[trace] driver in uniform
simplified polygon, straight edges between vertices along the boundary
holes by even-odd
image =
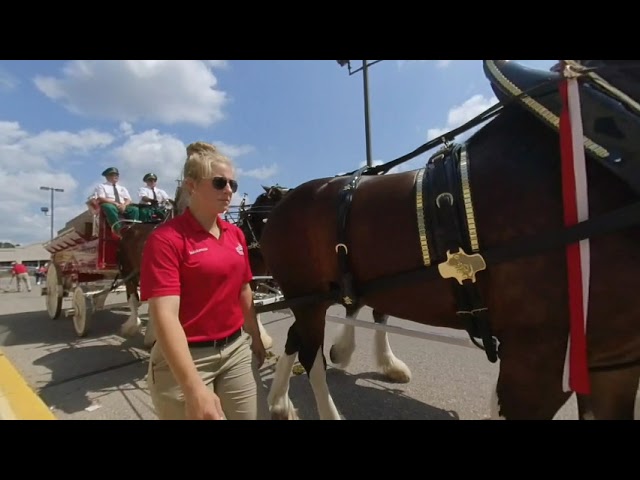
[[[169,195],[163,190],[157,187],[157,176],[153,173],[147,173],[143,178],[143,180],[146,184],[146,186],[140,188],[138,193],[139,197],[139,204],[144,205],[149,205],[149,207],[140,208],[141,219],[148,222],[152,220],[154,215],[161,219],[164,219],[166,215],[166,210],[162,205],[167,203],[170,199]]]
[[[138,221],[139,219],[139,208],[132,203],[132,199],[127,189],[123,186],[117,184],[119,177],[119,172],[117,168],[113,167],[109,167],[102,172],[102,176],[106,178],[105,182],[97,186],[95,192],[95,196],[101,208],[104,212],[107,220],[113,232],[119,235],[122,228],[124,226],[120,220],[122,214],[125,218]]]

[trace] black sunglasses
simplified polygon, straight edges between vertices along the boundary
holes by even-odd
[[[227,183],[229,184],[233,193],[236,193],[238,188],[238,184],[236,180],[228,179],[224,177],[212,177],[212,183],[213,187],[218,190],[222,190],[226,187]]]

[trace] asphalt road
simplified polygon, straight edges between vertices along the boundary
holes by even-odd
[[[59,419],[156,419],[145,384],[148,353],[143,344],[143,331],[131,339],[120,336],[119,327],[127,318],[127,309],[95,312],[90,335],[80,340],[75,335],[70,318],[49,319],[45,309],[45,300],[37,287],[30,293],[0,293],[0,347],[19,371]],[[489,363],[480,349],[393,334],[389,336],[394,353],[410,367],[413,376],[409,383],[403,384],[386,381],[376,370],[373,354],[373,330],[356,329],[356,351],[351,364],[345,372],[330,367],[327,374],[328,384],[336,405],[345,419],[463,420],[488,418],[490,396],[496,380],[498,366]],[[292,322],[289,312],[275,312],[261,315],[263,323],[274,340],[273,356],[263,364],[262,377],[265,388],[270,387],[277,357],[283,350],[287,331]],[[312,391],[306,375],[292,375],[290,395],[302,419],[318,419]],[[466,338],[463,333],[420,326],[392,318],[388,324],[424,331]],[[555,419],[577,419],[575,401],[572,397],[557,415]],[[328,321],[325,350],[326,355],[339,325]],[[112,294],[106,304],[124,302],[124,294]],[[343,317],[343,308],[333,307],[328,313]],[[363,309],[359,318],[370,319],[370,313]],[[146,306],[142,306],[141,319],[146,322]],[[66,298],[63,307],[70,305]]]

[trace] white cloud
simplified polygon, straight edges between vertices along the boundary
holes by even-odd
[[[170,125],[181,123],[187,123],[205,127],[224,119],[223,109],[227,101],[226,93],[217,88],[217,79],[211,69],[226,66],[225,61],[211,60],[102,60],[98,61],[76,60],[67,64],[59,77],[37,76],[34,80],[36,87],[49,98],[64,105],[69,111],[80,115],[131,123],[149,121]]]
[[[490,107],[499,102],[495,96],[487,98],[480,94],[476,94],[461,104],[453,107],[448,112],[446,125],[444,127],[432,128],[427,131],[427,139],[430,140],[446,133],[455,128],[460,126],[474,118]],[[461,135],[455,140],[461,140],[471,135],[478,127],[477,126]]]
[[[0,121],[0,145],[15,141],[28,135],[26,132],[22,130],[18,122]]]
[[[0,122],[0,169],[4,169],[9,173],[33,170],[43,172],[52,166],[50,162],[58,159],[67,154],[84,154],[99,148],[103,148],[113,143],[114,137],[110,134],[89,129],[75,133],[64,131],[46,131],[33,135],[23,130],[17,122]]]
[[[25,244],[49,239],[50,217],[45,215],[40,211],[41,207],[50,207],[50,192],[40,190],[39,186],[50,186],[65,190],[54,194],[55,207],[54,228],[57,231],[71,218],[79,213],[85,207],[77,199],[78,182],[72,173],[71,162],[64,156],[91,152],[111,144],[113,137],[106,133],[90,129],[78,132],[56,131],[45,131],[33,134],[22,129],[19,122],[0,122],[0,193],[0,218],[12,219],[1,224],[0,237],[9,241]]]
[[[70,152],[77,153],[86,153],[94,150],[98,148],[103,148],[110,145],[115,139],[112,135],[92,129],[87,129],[76,133],[64,131],[45,131],[33,136],[24,139],[22,143],[25,149],[36,154],[45,154],[51,157],[63,155]]]
[[[64,189],[64,192],[54,192],[55,212],[55,230],[61,228],[69,217],[69,212],[75,212],[78,208],[73,201],[73,196],[78,183],[70,174],[59,172],[42,172],[35,170],[12,173],[0,167],[0,191],[2,192],[0,204],[0,218],[11,219],[11,221],[3,221],[0,230],[0,237],[9,241],[25,244],[48,239],[50,230],[50,217],[45,215],[40,211],[40,207],[50,207],[50,192],[40,190],[38,186],[51,186]]]
[[[158,186],[166,191],[173,198],[177,185],[177,181],[181,176],[182,170],[186,156],[186,146],[180,139],[168,134],[162,134],[156,129],[129,136],[124,144],[114,150],[111,156],[114,165],[120,169],[120,183],[129,189],[130,194],[135,195],[139,187],[143,186],[142,179],[145,173],[152,172],[158,176]],[[278,170],[277,165],[263,166],[248,169],[239,167],[236,157],[255,151],[255,147],[248,145],[232,145],[221,141],[211,142],[218,147],[221,151],[230,156],[236,165],[238,176],[245,176],[262,180],[274,176]]]
[[[223,154],[229,157],[234,161],[238,157],[251,153],[255,151],[254,147],[250,145],[233,145],[227,144],[221,141],[213,141],[212,144],[216,146]]]
[[[239,167],[235,168],[237,169],[238,176],[244,176],[254,178],[260,180],[265,180],[274,176],[278,173],[278,166],[275,164],[268,166],[263,166],[247,170]]]
[[[0,122],[0,204],[0,218],[11,219],[0,226],[0,240],[26,244],[48,240],[50,233],[50,216],[46,216],[40,211],[41,207],[50,207],[50,192],[40,190],[39,186],[51,186],[64,189],[64,193],[54,193],[55,209],[54,235],[68,222],[86,209],[85,201],[99,183],[105,180],[99,175],[106,166],[115,165],[120,171],[122,183],[135,198],[145,173],[154,172],[159,178],[159,185],[173,198],[186,156],[186,145],[181,139],[155,129],[134,133],[130,124],[124,122],[119,125],[119,131],[125,134],[116,145],[114,136],[97,130],[87,129],[77,132],[57,131],[29,132],[23,129],[18,122]],[[95,177],[88,180],[79,178],[73,165],[78,154],[90,154]],[[267,178],[277,172],[277,165],[263,166],[254,164],[240,171],[242,175],[260,179]],[[252,145],[235,145],[219,141],[214,143],[236,157],[255,151]],[[234,204],[240,203],[242,192],[238,192],[233,199]]]
[[[163,134],[154,129],[130,135],[122,145],[114,149],[110,155],[113,165],[120,169],[120,183],[128,189],[130,194],[137,200],[138,189],[144,185],[142,178],[147,173],[152,172],[158,176],[158,187],[165,190],[173,199],[177,185],[176,180],[180,179],[182,167],[186,158],[186,147],[180,139],[168,134]],[[101,171],[96,173],[97,182],[105,181],[102,177],[98,177]]]
[[[426,62],[435,63],[435,67],[441,69],[448,68],[454,60],[397,60],[397,65],[399,69],[401,69],[413,65],[417,65],[422,64]]]
[[[134,131],[132,125],[128,122],[122,121],[119,126],[119,131],[126,136],[129,136],[134,133]]]
[[[0,92],[9,92],[16,88],[19,84],[19,80],[14,76],[4,70],[0,69]]]
[[[204,62],[208,65],[212,67],[219,68],[227,68],[229,63],[225,60],[205,60]]]
[[[413,65],[422,63],[427,61],[429,60],[397,60],[396,63],[399,69],[400,69]]]

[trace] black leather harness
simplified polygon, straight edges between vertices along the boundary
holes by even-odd
[[[422,197],[422,211],[416,212],[424,221],[424,236],[429,249],[427,266],[434,266],[437,262],[441,277],[450,279],[456,303],[457,314],[463,321],[467,332],[475,345],[485,350],[488,360],[493,363],[498,360],[497,343],[491,332],[488,310],[477,287],[475,273],[487,266],[479,254],[467,254],[476,250],[471,243],[471,234],[467,219],[460,167],[461,153],[465,151],[463,145],[446,143],[442,149],[430,157],[422,175],[418,175],[415,186],[417,195]],[[350,211],[354,194],[362,177],[372,170],[368,167],[364,167],[351,174],[348,182],[341,191],[338,202],[338,221],[336,250],[340,276],[339,285],[340,290],[339,301],[349,312],[355,309],[360,303],[357,297],[350,268],[347,229]],[[481,339],[482,347],[475,339]]]
[[[338,287],[326,292],[291,298],[265,306],[256,307],[257,313],[322,301],[340,302],[348,311],[354,312],[361,304],[357,295],[365,295],[388,288],[440,278],[451,279],[457,312],[474,344],[485,351],[489,361],[496,362],[498,357],[497,341],[492,335],[489,314],[476,283],[476,273],[492,265],[543,253],[553,248],[632,227],[640,224],[640,201],[556,231],[539,232],[511,244],[483,251],[479,256],[475,225],[469,225],[469,216],[464,207],[470,203],[469,192],[464,191],[462,160],[466,153],[464,144],[449,144],[448,140],[496,116],[505,106],[520,102],[554,128],[560,108],[556,84],[561,78],[558,74],[530,70],[509,62],[485,61],[485,70],[499,99],[498,103],[465,124],[397,159],[375,167],[364,167],[345,175],[349,180],[340,193],[337,206],[336,252],[339,271]],[[412,270],[373,280],[355,286],[349,266],[349,245],[347,230],[353,196],[363,176],[385,174],[398,165],[426,152],[441,143],[445,147],[432,156],[416,178],[415,191],[417,199],[416,206],[424,264]],[[636,158],[636,145],[640,145],[640,105],[596,78],[597,85],[583,83],[581,90],[586,151],[627,183],[636,193],[640,193],[640,158]],[[613,120],[617,123],[606,130],[602,125]],[[481,338],[483,347],[475,341]]]

